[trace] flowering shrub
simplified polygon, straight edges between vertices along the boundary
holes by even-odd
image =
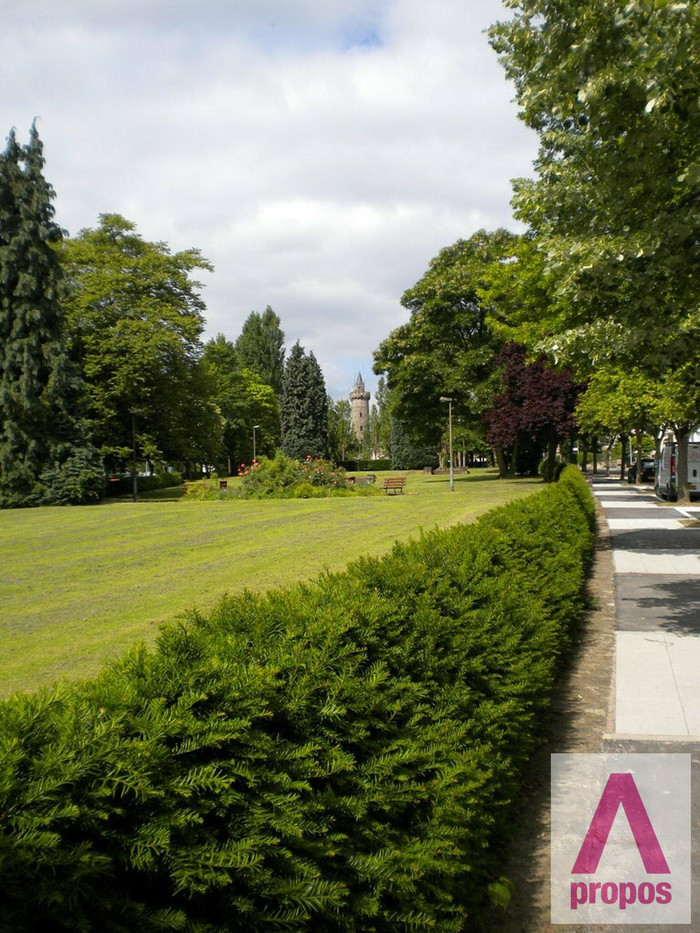
[[[345,469],[337,468],[327,461],[309,457],[303,462],[291,459],[279,451],[273,459],[263,459],[248,466],[243,464],[239,470],[242,479],[241,494],[247,498],[313,498],[331,495],[352,495],[356,491],[348,485]]]
[[[337,468],[327,461],[316,458],[307,457],[305,462],[301,463],[305,481],[316,487],[347,488],[348,484],[345,468]]]

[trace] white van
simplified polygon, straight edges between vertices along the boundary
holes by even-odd
[[[668,441],[662,448],[657,470],[655,489],[657,496],[673,501],[677,498],[677,478],[676,473],[677,455],[677,443]],[[691,500],[695,498],[700,498],[700,441],[688,441],[688,488]]]

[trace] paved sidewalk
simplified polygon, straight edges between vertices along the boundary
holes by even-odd
[[[700,931],[700,522],[700,507],[683,507],[656,499],[650,487],[632,487],[620,482],[596,479],[591,486],[605,514],[612,547],[616,607],[614,713],[600,751],[644,753],[691,753],[692,811],[692,925],[659,926],[636,928],[671,933]],[[623,933],[631,927],[621,925],[602,928],[611,933]]]
[[[614,738],[677,739],[700,742],[700,527],[693,527],[691,523],[700,518],[700,507],[684,508],[657,500],[649,487],[636,488],[614,481],[596,481],[591,486],[603,508],[611,535],[616,596],[616,677]]]

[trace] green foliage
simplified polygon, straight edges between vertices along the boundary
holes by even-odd
[[[376,472],[393,470],[393,465],[391,460],[387,458],[382,458],[375,460],[348,460],[339,463],[340,466],[349,471]]]
[[[221,488],[218,480],[214,479],[204,479],[188,483],[185,490],[184,499],[191,501],[198,501],[229,500],[240,498],[240,490],[233,487]]]
[[[322,372],[313,353],[307,354],[298,341],[290,352],[285,365],[281,411],[281,448],[288,457],[303,460],[308,457],[327,457],[328,439],[328,399]]]
[[[280,318],[269,305],[262,314],[254,311],[249,315],[235,344],[235,351],[241,367],[252,371],[266,384],[271,386],[276,396],[280,397],[282,393],[285,355],[284,335],[280,327]]]
[[[146,492],[160,489],[177,487],[183,484],[182,474],[176,471],[157,473],[150,476],[138,476],[138,492]],[[107,496],[114,496],[131,495],[133,490],[133,480],[131,476],[117,477],[110,478],[107,487]]]
[[[515,891],[515,886],[511,880],[506,877],[502,877],[488,886],[489,899],[492,904],[497,907],[507,908]]]
[[[354,454],[359,452],[359,444],[353,430],[351,418],[351,406],[349,401],[344,399],[334,401],[329,398],[328,403],[328,435],[329,455],[330,459],[338,462],[346,460]]]
[[[101,481],[102,468],[84,419],[82,400],[84,386],[69,359],[64,336],[64,320],[61,306],[62,274],[53,244],[61,239],[62,232],[54,222],[53,190],[43,177],[43,146],[33,125],[29,145],[21,149],[11,132],[6,150],[0,157],[0,507],[92,501]]]
[[[536,179],[515,182],[515,208],[520,219],[529,224],[547,267],[555,273],[557,301],[541,318],[540,333],[557,356],[576,357],[587,369],[602,362],[640,366],[658,378],[685,361],[694,360],[688,384],[697,400],[700,383],[697,360],[700,248],[695,234],[700,153],[700,8],[697,3],[650,0],[624,3],[601,0],[507,0],[512,16],[492,29],[492,42],[515,86],[523,120],[540,135]]]
[[[442,395],[455,400],[455,415],[473,430],[484,431],[481,418],[492,398],[491,380],[494,355],[500,345],[487,324],[487,316],[493,311],[487,287],[493,270],[509,260],[518,242],[518,237],[504,230],[490,232],[480,230],[467,240],[460,240],[439,252],[421,279],[402,296],[402,303],[411,313],[410,322],[392,331],[374,354],[374,371],[386,373],[393,415],[407,425],[412,435],[425,446],[438,447],[446,417],[445,406],[439,400]]]
[[[663,387],[639,370],[615,369],[603,366],[594,373],[577,406],[576,415],[579,425],[583,431],[591,433],[626,434],[633,432],[654,432],[658,424],[662,422]]]
[[[59,464],[47,468],[40,474],[40,482],[44,490],[41,504],[54,505],[70,505],[95,504],[103,498],[106,488],[106,479],[102,460],[95,448],[78,448]]]
[[[582,594],[592,541],[593,504],[578,471],[568,469],[559,483],[530,498],[490,513],[474,526],[458,526],[397,547],[383,559],[361,559],[342,574],[326,574],[311,583],[257,597],[249,592],[223,601],[210,618],[194,617],[163,629],[154,650],[136,649],[92,682],[12,699],[0,706],[0,893],[7,930],[239,930],[340,931],[372,930],[376,933],[468,929],[501,875],[495,853],[509,826],[522,774],[583,604]]]
[[[377,382],[377,388],[375,396],[376,403],[372,404],[370,411],[369,438],[372,454],[375,459],[387,456],[389,451],[392,414],[391,415],[390,398],[391,394],[387,386],[385,377],[380,375]]]
[[[416,437],[408,424],[397,417],[392,417],[389,450],[394,468],[403,470],[414,469],[421,469],[427,467],[436,467],[439,461],[437,447],[432,444],[426,444],[420,436]]]
[[[102,214],[98,228],[82,230],[77,237],[63,242],[60,255],[69,290],[65,305],[71,351],[82,370],[89,392],[90,414],[97,442],[110,452],[119,447],[131,449],[135,417],[141,455],[145,444],[157,447],[167,461],[212,461],[219,451],[223,426],[210,398],[213,390],[199,364],[204,305],[199,293],[200,284],[190,277],[195,270],[212,268],[196,248],[172,254],[165,243],[144,241],[133,223],[116,214]],[[109,456],[111,470],[122,466],[118,457]]]
[[[205,350],[205,363],[210,369],[214,383],[214,398],[224,420],[224,455],[233,463],[253,460],[253,428],[256,427],[256,455],[273,455],[280,437],[280,405],[272,387],[261,380],[256,373],[246,368],[224,369],[217,364],[210,366],[207,346]]]
[[[279,450],[273,459],[264,458],[248,467],[243,465],[239,471],[242,476],[241,494],[246,498],[316,498],[340,491],[346,491],[349,495],[355,491],[348,486],[345,470],[334,466],[327,461],[309,458],[302,462],[289,458]]]

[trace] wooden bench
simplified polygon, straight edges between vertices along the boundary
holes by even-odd
[[[384,480],[383,485],[384,491],[388,493],[390,492],[395,493],[399,490],[402,494],[406,481],[406,477],[389,477]]]

